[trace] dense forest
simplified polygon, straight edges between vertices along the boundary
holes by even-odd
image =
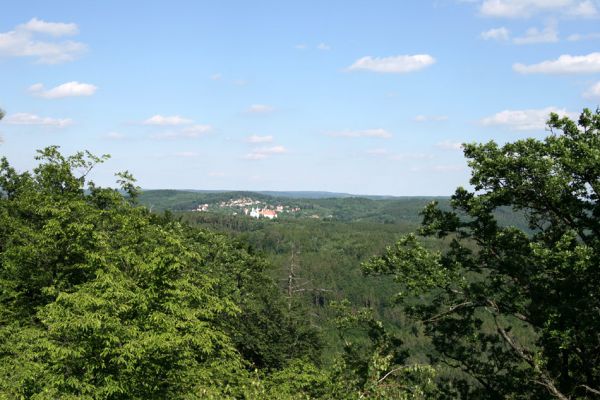
[[[247,192],[141,191],[128,171],[117,174],[118,189],[97,187],[89,178],[106,157],[84,152],[66,156],[55,146],[38,151],[38,166],[31,171],[16,171],[5,157],[0,164],[0,398],[65,399],[505,399],[599,399],[600,395],[600,113],[585,109],[577,122],[552,114],[547,124],[551,134],[543,140],[527,139],[501,145],[494,142],[463,145],[471,171],[471,189],[459,188],[451,198],[352,197],[344,194]],[[200,204],[220,204],[244,196],[293,211],[273,220],[255,219],[224,206],[206,212],[192,211]]]

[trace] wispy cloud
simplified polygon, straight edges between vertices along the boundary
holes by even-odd
[[[210,125],[195,124],[190,126],[189,126],[182,129],[182,134],[187,137],[191,137],[192,138],[202,136],[212,131],[213,127]]]
[[[482,32],[480,35],[482,39],[487,40],[505,41],[509,40],[510,36],[510,32],[507,28],[503,27],[498,27],[500,28],[495,28]]]
[[[565,109],[561,109],[554,107],[547,107],[542,109],[507,110],[502,111],[488,117],[483,118],[480,122],[485,126],[504,126],[511,130],[521,131],[534,130],[543,130],[551,112],[557,113],[562,116],[568,116],[572,118],[576,118],[576,113],[570,112]]]
[[[555,22],[547,24],[542,30],[540,30],[534,27],[527,30],[523,36],[519,37],[515,37],[513,40],[514,43],[520,45],[526,44],[549,43],[554,43],[559,41],[557,26]]]
[[[586,0],[578,3],[573,7],[568,10],[567,13],[572,16],[579,17],[584,17],[588,18],[591,17],[595,17],[599,14],[595,4],[590,0]]]
[[[143,121],[143,124],[147,125],[170,126],[184,125],[194,123],[191,119],[184,118],[178,115],[172,116],[155,115]]]
[[[35,84],[30,86],[29,91],[35,96],[49,99],[53,99],[69,97],[86,96],[91,96],[98,90],[97,86],[91,84],[76,82],[78,81],[72,81],[60,85],[48,90],[44,90],[44,85],[40,83]]]
[[[331,48],[328,44],[324,43],[320,43],[317,45],[317,49],[323,51],[327,51],[331,50]]]
[[[462,148],[462,143],[458,142],[454,142],[449,140],[445,140],[439,142],[435,144],[436,147],[445,150],[461,150]]]
[[[274,146],[257,148],[243,157],[248,160],[262,160],[267,158],[273,155],[280,155],[288,152],[284,146],[278,145]]]
[[[256,114],[266,114],[271,113],[275,110],[272,106],[263,104],[252,104],[246,111],[247,113]]]
[[[419,115],[415,116],[414,121],[419,122],[435,122],[446,121],[448,120],[448,116],[442,115]]]
[[[393,135],[385,129],[380,128],[376,128],[376,129],[356,130],[339,131],[333,132],[328,133],[329,136],[336,137],[355,138],[366,137],[387,139],[391,138]]]
[[[596,99],[600,100],[600,81],[599,81],[594,84],[585,92],[584,92],[583,96],[588,99]]]
[[[170,130],[153,134],[151,137],[154,139],[192,139],[200,137],[205,135],[213,130],[212,125],[201,125],[198,124],[189,126],[176,130]]]
[[[62,128],[73,124],[73,120],[68,118],[64,119],[56,118],[45,117],[41,117],[37,115],[29,113],[16,113],[10,115],[6,117],[4,121],[8,124],[15,125],[34,125],[52,127]]]
[[[74,35],[78,34],[79,32],[78,26],[74,23],[62,23],[48,22],[38,19],[34,17],[26,23],[19,26],[18,28],[31,32],[46,34],[57,37],[61,36]]]
[[[6,32],[0,34],[0,57],[31,57],[36,59],[36,62],[44,64],[56,64],[71,61],[75,59],[87,50],[87,46],[83,43],[70,40],[62,41],[41,40],[35,37],[41,35],[50,36],[56,38],[68,35],[74,35],[78,33],[78,28],[76,24],[72,23],[63,23],[47,22],[33,17],[29,22],[19,25],[13,30]]]
[[[480,14],[487,17],[516,18],[528,18],[537,14],[568,15],[574,17],[593,17],[597,15],[598,11],[593,1],[589,0],[492,0],[484,0],[481,4],[479,10]]]
[[[569,41],[578,41],[591,40],[595,40],[600,39],[600,32],[592,32],[594,33],[580,34],[572,34],[567,37],[568,42]]]
[[[256,135],[251,135],[246,138],[246,142],[255,144],[260,143],[269,143],[273,141],[273,136],[269,135],[264,136]]]
[[[549,74],[575,74],[596,73],[600,72],[600,52],[596,52],[581,56],[561,55],[557,60],[548,60],[537,64],[527,65],[519,63],[513,65],[513,70],[519,73],[526,74],[536,73]]]
[[[368,71],[382,73],[408,73],[417,71],[433,65],[436,61],[433,57],[427,54],[418,54],[416,55],[402,55],[386,57],[373,57],[369,56],[363,57],[355,61],[348,69],[350,71]]]
[[[511,41],[511,33],[506,27],[495,28],[485,31],[480,34],[480,37],[485,40],[492,40],[505,42],[512,41],[512,43],[519,45],[545,43],[554,43],[559,41],[559,38],[556,21],[548,22],[545,27],[541,29],[535,27],[529,28],[522,36],[514,37]]]
[[[118,132],[113,131],[109,132],[105,135],[104,136],[105,139],[114,140],[120,140],[125,139],[125,135],[119,132]]]

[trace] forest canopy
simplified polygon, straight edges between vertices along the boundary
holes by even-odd
[[[109,157],[83,152],[65,157],[55,145],[37,152],[38,167],[20,173],[3,157],[0,162],[0,398],[146,399],[265,398],[296,399],[318,398],[439,399],[463,398],[582,399],[600,396],[600,205],[600,111],[584,110],[577,122],[551,114],[548,124],[551,133],[544,140],[526,139],[501,145],[494,142],[464,145],[464,152],[472,171],[471,189],[457,188],[449,208],[432,203],[424,209],[422,227],[363,264],[365,275],[392,276],[398,292],[392,300],[401,307],[404,329],[428,340],[421,348],[376,318],[374,311],[346,301],[327,303],[342,347],[332,360],[323,360],[323,332],[310,323],[310,309],[287,299],[271,273],[272,265],[242,240],[201,228],[168,213],[153,213],[138,203],[139,189],[128,171],[116,175],[120,189],[101,188],[88,179],[92,170]],[[497,211],[507,209],[525,219],[527,228],[498,223]],[[319,224],[305,225],[319,230]]]

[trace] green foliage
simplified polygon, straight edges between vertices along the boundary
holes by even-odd
[[[194,229],[168,217],[155,216],[135,203],[136,190],[129,173],[119,175],[125,198],[117,190],[100,188],[85,179],[94,165],[106,159],[83,152],[65,158],[56,146],[39,151],[39,166],[30,173],[17,173],[4,158],[0,162],[0,398],[148,399],[153,398],[257,398],[259,384],[251,371],[258,366],[266,370],[283,368],[293,359],[314,356],[318,342],[311,330],[285,314],[285,307],[273,281],[264,274],[265,262],[220,235]],[[285,352],[291,340],[297,341],[295,351]]]
[[[600,388],[600,294],[600,204],[600,110],[593,113],[586,108],[577,122],[552,114],[548,122],[552,134],[543,140],[527,139],[500,146],[494,142],[465,145],[465,153],[472,171],[473,193],[459,187],[452,199],[453,210],[445,211],[432,204],[424,210],[421,234],[449,238],[452,242],[444,254],[427,252],[409,235],[383,256],[375,258],[364,265],[365,272],[371,274],[392,274],[409,294],[419,295],[402,300],[407,312],[425,325],[435,347],[433,358],[467,374],[461,378],[460,373],[448,382],[447,393],[456,392],[466,398],[582,398],[597,396]],[[525,216],[529,230],[499,224],[493,212],[506,206]]]
[[[336,322],[340,336],[344,344],[344,350],[331,372],[335,383],[330,398],[345,399],[363,398],[380,399],[434,399],[439,397],[439,392],[434,380],[436,372],[431,366],[407,363],[408,352],[402,348],[403,343],[398,337],[389,333],[381,322],[373,317],[371,310],[365,308],[357,310],[352,309],[349,302],[343,301],[332,305],[337,312]],[[366,335],[367,341],[362,340]]]

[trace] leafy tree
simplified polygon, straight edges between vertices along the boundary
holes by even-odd
[[[451,238],[451,243],[445,252],[429,251],[412,235],[406,236],[384,254],[364,264],[366,274],[392,274],[402,287],[399,300],[413,317],[422,322],[435,347],[434,360],[452,367],[455,371],[447,382],[447,393],[460,393],[465,398],[549,398],[570,399],[597,398],[600,394],[600,218],[600,109],[595,112],[585,109],[577,122],[551,114],[548,124],[550,135],[543,140],[525,139],[500,146],[494,142],[465,145],[464,151],[472,171],[471,183],[473,190],[458,188],[452,199],[452,211],[442,211],[433,202],[423,212],[422,235]],[[529,231],[499,224],[493,213],[501,207],[510,207],[525,217],[529,225]]]
[[[137,188],[129,173],[118,174],[124,196],[118,190],[99,188],[86,178],[92,168],[107,157],[96,157],[85,151],[66,158],[53,146],[38,152],[39,165],[31,172],[18,173],[4,157],[0,162],[0,398],[142,399],[161,398],[260,398],[262,384],[251,371],[257,367],[282,368],[293,358],[307,357],[311,344],[288,356],[283,350],[278,323],[286,320],[280,295],[273,282],[264,276],[265,263],[220,235],[192,229],[169,217],[156,216],[136,204]],[[263,336],[254,339],[255,352],[248,351],[249,344],[240,339],[249,339],[254,325],[261,325]],[[268,352],[262,341],[272,340],[274,349]],[[293,326],[284,333],[302,331]]]

